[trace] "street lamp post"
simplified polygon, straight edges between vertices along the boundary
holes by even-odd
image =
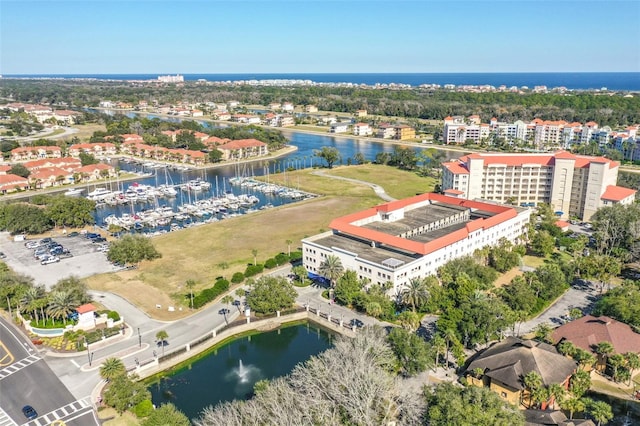
[[[138,333],[139,347],[141,347],[141,339],[140,328],[138,327],[137,329]]]
[[[91,352],[90,351],[89,344],[85,336],[85,345],[87,349],[87,353],[89,366],[93,365],[92,364],[93,354],[95,353]]]

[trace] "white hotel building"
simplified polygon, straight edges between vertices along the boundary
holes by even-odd
[[[321,265],[329,255],[337,256],[346,270],[354,270],[360,279],[369,279],[372,284],[391,282],[394,286],[387,292],[391,296],[397,296],[412,278],[419,278],[435,274],[438,268],[453,259],[472,254],[477,249],[498,243],[502,237],[516,244],[526,231],[529,221],[531,209],[508,206],[487,202],[467,200],[434,193],[428,193],[406,199],[391,202],[335,219],[329,225],[332,230],[302,240],[303,266],[311,273],[318,274]]]
[[[442,189],[445,194],[451,194],[466,199],[480,199],[523,206],[534,206],[540,203],[548,203],[561,218],[576,218],[587,221],[601,207],[617,203],[630,204],[635,200],[635,190],[616,186],[618,174],[619,163],[603,157],[597,157],[574,155],[565,151],[559,151],[554,153],[534,154],[490,153],[473,153],[443,164]]]

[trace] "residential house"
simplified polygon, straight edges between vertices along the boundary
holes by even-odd
[[[595,423],[589,419],[569,419],[562,411],[544,410],[535,410],[530,409],[524,410],[525,422],[525,426],[595,426]]]
[[[243,114],[233,114],[231,117],[231,121],[240,123],[249,124],[260,124],[261,120],[259,116],[255,115]]]
[[[194,117],[203,117],[203,115],[204,115],[202,110],[195,109],[191,111],[191,116]]]
[[[215,120],[226,121],[230,120],[231,118],[231,114],[225,110],[216,110],[212,112],[212,115]]]
[[[329,125],[333,124],[337,122],[337,117],[333,116],[324,116],[318,118],[318,123],[322,125]]]
[[[277,115],[273,113],[265,113],[263,117],[263,124],[272,127],[277,127],[278,123],[278,115]]]
[[[114,167],[110,165],[102,163],[97,163],[84,166],[76,169],[75,173],[80,173],[82,181],[94,181],[107,178],[116,176],[116,171]]]
[[[268,147],[266,143],[255,139],[244,139],[242,140],[233,140],[217,147],[217,149],[223,153],[223,160],[236,159],[243,159],[268,155]]]
[[[281,109],[281,104],[277,102],[273,102],[268,105],[268,109],[276,111]]]
[[[578,366],[575,362],[557,352],[556,348],[548,344],[532,340],[524,340],[514,337],[507,337],[506,339],[493,345],[479,354],[467,365],[466,372],[470,384],[481,387],[487,387],[498,394],[503,400],[518,406],[524,403],[529,404],[529,395],[524,383],[524,377],[531,372],[535,372],[541,376],[543,386],[558,384],[568,389],[569,379]],[[482,371],[479,375],[477,371]],[[546,404],[542,404],[544,409]]]
[[[60,158],[45,159],[35,160],[24,163],[24,166],[33,173],[33,172],[43,168],[51,168],[56,167],[64,170],[69,172],[73,172],[77,168],[81,167],[81,162],[79,159],[70,157],[64,157]]]
[[[552,334],[552,340],[557,343],[568,341],[577,347],[590,352],[598,357],[596,367],[601,370],[604,369],[606,362],[605,358],[597,356],[595,347],[602,342],[609,342],[613,346],[615,354],[623,354],[628,352],[632,352],[640,354],[640,334],[634,332],[630,326],[606,316],[595,317],[590,315],[586,315],[561,326],[554,330]]]
[[[307,105],[304,107],[304,111],[307,113],[314,113],[318,112],[318,107],[314,105]]]
[[[98,157],[114,155],[118,152],[115,144],[111,143],[83,143],[71,145],[68,149],[68,153],[71,157],[78,158],[81,153],[90,154]]]
[[[5,165],[0,165],[0,175],[5,175],[9,174],[10,170],[12,169],[12,165],[7,164]]]
[[[283,115],[278,115],[277,120],[277,126],[280,127],[287,127],[294,126],[295,124],[295,120],[293,116],[288,114],[281,114]]]
[[[217,147],[218,145],[222,145],[230,141],[229,139],[225,139],[214,136],[210,136],[202,142],[209,149],[213,149]]]
[[[357,123],[353,125],[353,134],[356,136],[368,136],[372,135],[373,131],[369,124],[365,123]]]
[[[394,126],[390,124],[386,123],[382,123],[378,125],[377,136],[379,138],[387,139],[391,139],[395,137],[396,131]]]
[[[4,194],[13,192],[21,190],[29,190],[29,183],[28,179],[17,175],[11,174],[4,174],[0,176],[0,193]]]
[[[16,162],[32,160],[36,159],[53,158],[58,158],[62,157],[62,151],[60,147],[56,146],[33,146],[31,147],[19,147],[11,150],[11,161]]]
[[[289,112],[290,113],[294,111],[294,105],[290,102],[284,102],[282,105],[281,110],[285,112]]]
[[[29,175],[29,180],[35,188],[44,188],[74,183],[74,172],[57,167],[42,167],[35,170]]]
[[[331,124],[329,132],[332,133],[345,133],[347,132],[349,127],[349,123],[341,122],[335,122]]]
[[[415,139],[416,136],[415,129],[407,125],[395,125],[394,128],[394,134],[393,138],[397,140],[406,140]]]
[[[355,112],[355,116],[359,118],[368,116],[367,115],[367,110],[365,109],[360,109]]]

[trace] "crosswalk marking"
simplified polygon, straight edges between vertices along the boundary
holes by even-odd
[[[82,399],[74,401],[62,407],[56,409],[22,425],[23,426],[47,426],[56,421],[56,420],[60,420],[82,411],[90,412],[92,408],[90,397],[86,397]],[[58,412],[66,413],[62,415]],[[3,426],[1,422],[0,426]]]
[[[0,408],[0,426],[17,426],[17,423],[14,422],[2,408]]]
[[[14,373],[42,359],[42,358],[36,355],[31,355],[27,357],[15,362],[8,366],[0,370],[0,380],[1,380]]]

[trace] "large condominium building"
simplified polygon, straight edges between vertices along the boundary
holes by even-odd
[[[523,206],[534,206],[540,203],[549,203],[558,215],[565,218],[574,217],[587,221],[601,207],[617,203],[630,204],[635,200],[635,190],[616,186],[619,164],[606,158],[574,155],[562,150],[554,153],[536,154],[476,153],[464,156],[454,161],[443,163],[442,191],[466,199],[481,199],[507,203]]]
[[[412,278],[420,278],[436,273],[437,269],[452,259],[472,254],[477,249],[497,243],[503,238],[516,244],[526,230],[531,209],[500,205],[495,203],[466,200],[434,193],[428,193],[406,199],[391,202],[333,220],[330,224],[331,230],[302,240],[303,263],[307,271],[318,275],[322,264],[329,255],[338,256],[345,269],[355,271],[360,279],[369,279],[372,284],[393,283],[388,295],[397,296]]]
[[[510,142],[518,140],[531,143],[540,148],[545,147],[560,147],[564,149],[574,144],[587,144],[593,140],[598,140],[599,130],[596,122],[588,122],[584,125],[578,122],[554,121],[548,121],[536,119],[528,123],[518,120],[512,123],[499,122],[496,118],[492,118],[489,123],[481,123],[479,116],[473,115],[465,118],[461,116],[449,117],[444,118],[444,126],[443,139],[446,144],[461,144],[470,141],[477,144],[483,142],[490,143],[493,138],[502,138]],[[612,134],[610,128],[606,135]]]

